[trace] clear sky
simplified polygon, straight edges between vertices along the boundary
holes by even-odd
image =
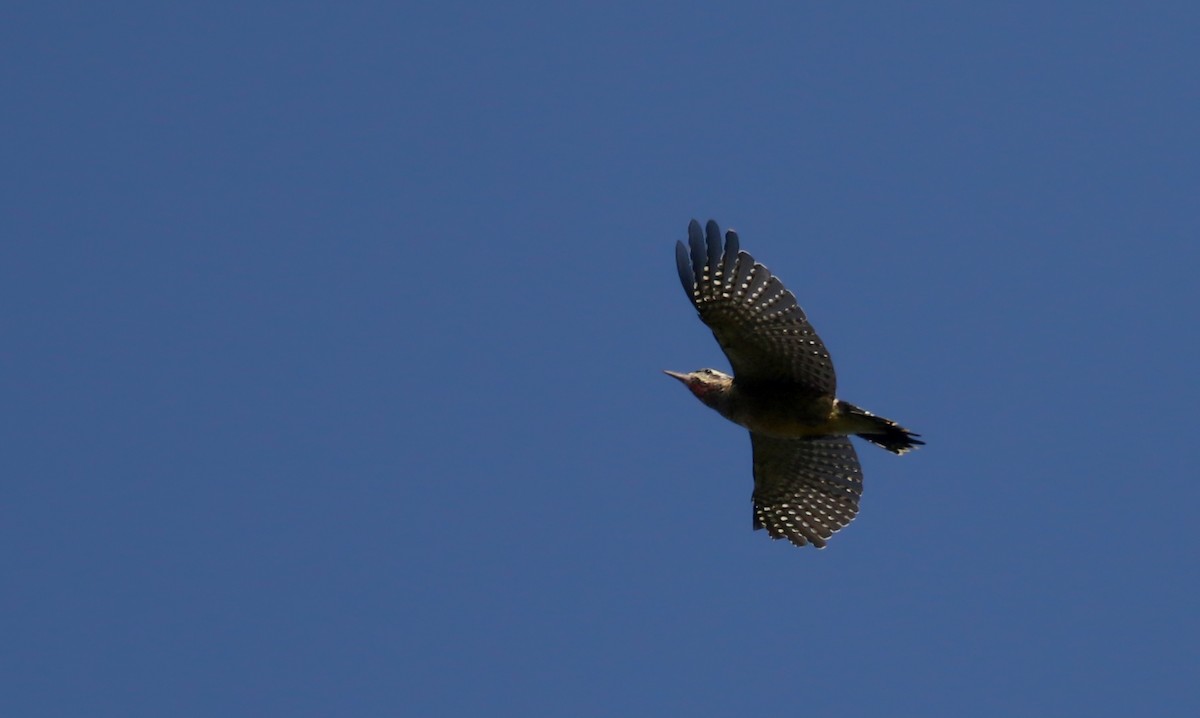
[[[2,456],[0,714],[13,717],[402,716],[1200,716],[1197,358],[1200,347],[1200,11],[1195,3],[391,2],[38,2],[7,8],[1,27],[0,240]],[[660,372],[728,365],[677,284],[672,250],[691,218],[716,218],[795,292],[836,360],[842,397],[920,431],[929,445],[903,458],[860,444],[867,486],[858,520],[821,551],[798,549],[751,530],[749,439]]]

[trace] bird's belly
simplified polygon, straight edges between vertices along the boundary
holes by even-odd
[[[832,397],[809,397],[797,398],[744,396],[728,418],[753,432],[771,436],[798,438],[831,434],[834,415],[834,401]]]

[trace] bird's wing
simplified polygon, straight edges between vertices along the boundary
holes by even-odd
[[[678,241],[676,249],[677,268],[683,286],[700,317],[711,329],[730,362],[737,380],[743,383],[783,383],[799,384],[821,395],[834,395],[836,387],[835,372],[828,352],[793,296],[771,272],[745,252],[740,252],[736,232],[727,231],[723,249],[718,225],[710,220],[703,233],[697,220],[690,223],[688,245]]]
[[[755,486],[753,496],[755,530],[765,528],[773,539],[785,538],[797,546],[812,545],[822,549],[832,534],[849,524],[856,515],[863,485],[861,469],[855,450],[846,436],[833,436],[801,439],[771,437],[751,432]]]

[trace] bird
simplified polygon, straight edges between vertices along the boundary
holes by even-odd
[[[738,233],[728,230],[722,244],[719,224],[710,219],[702,232],[699,222],[693,219],[688,226],[688,243],[676,242],[676,261],[679,278],[699,317],[711,330],[732,367],[733,375],[709,367],[688,373],[664,371],[684,384],[699,401],[750,432],[753,472],[753,529],[765,530],[772,539],[784,539],[797,546],[824,548],[832,535],[849,524],[857,515],[864,482],[858,456],[849,438],[851,434],[899,455],[924,444],[919,435],[894,422],[836,398],[836,377],[831,356],[792,293],[769,270],[740,248]]]

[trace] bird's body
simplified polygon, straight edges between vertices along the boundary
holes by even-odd
[[[848,435],[857,435],[899,455],[924,442],[904,427],[835,398],[836,380],[830,356],[791,293],[762,265],[740,249],[737,234],[727,231],[723,247],[717,223],[709,221],[703,233],[694,219],[689,226],[689,244],[677,243],[676,258],[680,279],[699,316],[710,327],[734,369],[734,376],[708,368],[689,373],[665,372],[685,383],[696,397],[727,419],[750,430],[754,455],[754,528],[766,528],[773,538],[786,538],[795,544],[822,547],[831,535],[854,519],[861,493],[861,471]]]
[[[727,419],[751,431],[782,438],[790,437],[795,438],[830,434],[829,427],[838,421],[835,399],[830,395],[815,394],[804,387],[794,383],[782,382],[746,385],[716,370],[701,370],[706,372],[699,381],[709,380],[713,386],[700,387],[700,399]],[[688,374],[667,372],[691,387]],[[705,397],[711,397],[712,403],[705,401]]]

